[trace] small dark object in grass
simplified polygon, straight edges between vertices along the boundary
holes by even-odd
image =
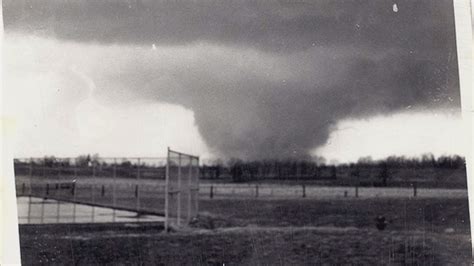
[[[375,218],[376,224],[377,229],[381,231],[385,229],[388,223],[388,222],[384,216],[380,215]]]

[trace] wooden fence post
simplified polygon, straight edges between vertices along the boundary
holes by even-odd
[[[305,198],[306,196],[306,187],[304,183],[302,186],[302,197]]]

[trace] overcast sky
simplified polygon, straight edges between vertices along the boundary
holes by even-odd
[[[17,119],[16,156],[73,156],[86,153],[98,153],[105,156],[163,156],[167,146],[207,158],[302,158],[315,154],[340,161],[351,161],[363,156],[382,158],[393,154],[411,156],[429,152],[436,154],[462,154],[459,87],[452,2],[447,0],[389,1],[272,1],[125,1],[3,0],[5,32],[4,63],[7,112]]]

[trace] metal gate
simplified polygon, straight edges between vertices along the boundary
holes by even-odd
[[[199,185],[199,157],[178,152],[171,150],[168,147],[166,174],[166,189],[165,212],[165,229],[174,228],[181,228],[187,226],[192,219],[196,217],[198,213]]]

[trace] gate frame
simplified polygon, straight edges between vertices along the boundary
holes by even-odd
[[[193,188],[188,186],[189,191],[188,208],[188,214],[190,211],[191,205],[189,203],[191,196],[191,191],[197,189],[195,207],[196,205],[196,213],[198,213],[199,189],[199,156],[196,156],[172,150],[168,146],[167,151],[166,167],[165,194],[165,233],[170,229],[169,218],[169,195],[170,197],[169,182],[170,184],[169,177],[170,153],[178,154],[179,158],[178,175],[178,191],[176,192],[178,196],[177,226],[179,227],[181,226],[180,221],[181,211],[180,213],[181,204],[180,200],[181,196],[181,175],[183,174],[181,170],[182,165],[181,164],[181,156],[186,156],[191,158],[190,163],[191,165],[190,170],[190,174],[192,173],[193,167],[193,159],[197,159],[197,165],[196,167],[198,171],[196,176],[197,182],[197,188]],[[190,179],[189,182],[191,182],[192,175],[190,175]]]

